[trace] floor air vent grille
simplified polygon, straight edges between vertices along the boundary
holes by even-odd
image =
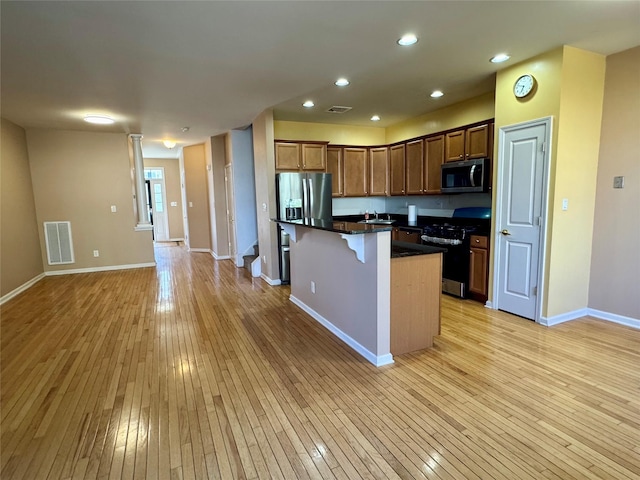
[[[75,262],[74,257],[72,240],[70,222],[65,221],[61,222],[44,222],[44,227],[46,246],[49,265],[69,264]]]

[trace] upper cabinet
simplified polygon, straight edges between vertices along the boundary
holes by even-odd
[[[405,195],[405,179],[406,181],[405,161],[406,147],[404,143],[402,144],[391,146],[389,150],[390,178],[390,195]]]
[[[326,172],[332,174],[332,197],[338,197],[344,195],[344,183],[343,160],[343,151],[342,147],[335,147],[327,146],[327,159]]]
[[[370,179],[369,196],[384,196],[388,195],[389,183],[389,151],[388,147],[375,147],[370,149],[369,153],[370,169]]]
[[[368,171],[368,148],[348,147],[343,148],[344,182],[344,196],[349,197],[360,197],[368,195],[369,172]]]
[[[326,171],[327,142],[293,142],[275,141],[275,169],[281,170]]]
[[[491,139],[491,124],[485,124],[449,132],[445,134],[445,161],[455,161],[479,158],[491,158],[491,153],[490,149],[492,144]]]
[[[444,162],[445,141],[445,137],[443,134],[425,138],[425,182],[424,193],[431,194],[440,194],[441,186],[441,166]]]
[[[421,139],[406,143],[406,150],[405,154],[406,164],[406,194],[411,195],[420,194],[424,193],[424,141]]]

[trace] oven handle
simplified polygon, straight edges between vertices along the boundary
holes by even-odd
[[[473,165],[470,170],[469,176],[470,182],[472,187],[475,187],[474,175],[477,165]]]

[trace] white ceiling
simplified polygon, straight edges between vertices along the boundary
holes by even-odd
[[[640,44],[640,1],[332,1],[128,2],[106,1],[80,2],[4,2],[0,3],[1,27],[1,116],[22,126],[78,130],[142,133],[145,157],[176,157],[179,146],[203,142],[207,137],[248,125],[263,110],[273,106],[276,119],[383,127],[492,90],[496,71],[502,67],[487,60],[499,51],[511,54],[510,65],[565,44],[608,55]],[[107,113],[118,120],[113,126],[93,126],[81,121],[85,113]],[[414,32],[421,40],[412,47],[399,47],[395,41],[406,32]],[[354,107],[350,112],[339,115],[324,112],[334,104]],[[178,140],[178,147],[170,151],[160,144],[163,137]],[[341,75],[352,81],[349,87],[339,88],[332,84]],[[428,94],[435,88],[445,91],[445,96],[435,101]],[[304,109],[300,104],[310,98],[316,103],[315,109]],[[374,112],[383,119],[375,124],[369,119]]]

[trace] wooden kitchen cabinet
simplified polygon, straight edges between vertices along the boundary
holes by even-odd
[[[278,170],[300,170],[301,148],[300,143],[288,142],[275,142],[275,168]]]
[[[304,143],[301,145],[302,167],[303,170],[308,171],[314,170],[321,171],[325,171],[326,167],[326,159],[327,151],[326,153],[327,145],[324,143],[316,143],[310,144]]]
[[[491,146],[490,136],[491,129],[489,123],[455,131],[446,133],[445,138],[445,162],[480,158],[491,158],[490,146]]]
[[[344,192],[343,149],[340,147],[332,147],[328,146],[327,151],[326,172],[332,174],[332,197],[338,197],[343,196]]]
[[[488,280],[489,260],[488,237],[482,236],[472,235],[470,239],[470,268],[469,291],[474,299],[485,302],[488,295]]]
[[[425,172],[424,193],[431,194],[441,194],[441,166],[444,162],[444,147],[445,143],[444,139],[444,135],[438,135],[436,136],[425,138]]]
[[[370,149],[369,153],[370,179],[369,196],[384,196],[388,195],[389,183],[389,151],[388,147],[376,147]]]
[[[405,195],[405,177],[406,173],[405,164],[405,150],[406,152],[405,144],[392,145],[389,150],[390,176],[390,195]]]
[[[422,230],[417,228],[405,227],[394,227],[392,231],[392,241],[399,241],[409,243],[421,244],[423,242],[421,240]]]
[[[327,142],[297,142],[275,141],[275,166],[276,170],[313,171],[325,171],[326,167]]]
[[[359,197],[368,195],[369,174],[368,169],[368,148],[345,147],[343,150],[344,192],[344,197]]]
[[[406,150],[405,154],[406,164],[406,192],[408,195],[421,194],[423,193],[424,167],[424,143],[422,139],[406,143]]]

